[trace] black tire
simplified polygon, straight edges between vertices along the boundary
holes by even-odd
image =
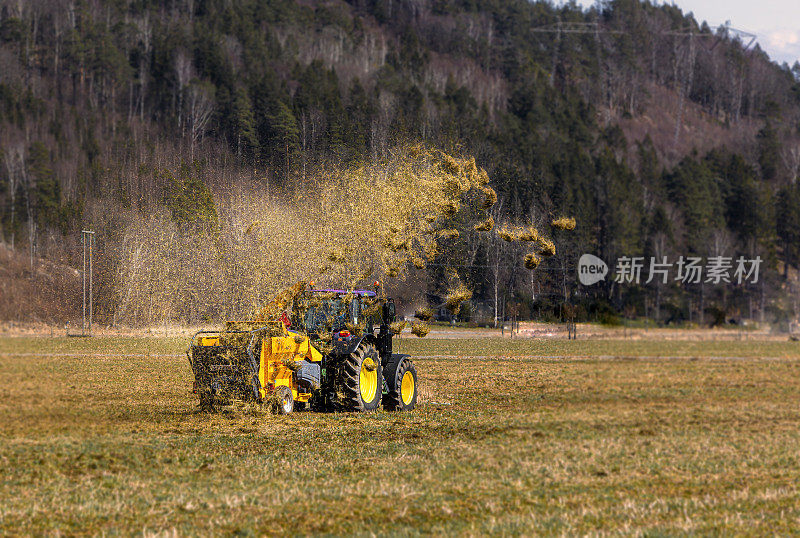
[[[279,386],[275,392],[275,409],[277,414],[284,415],[292,413],[294,409],[294,402],[291,389],[285,386]]]
[[[407,357],[400,357],[389,361],[384,370],[387,388],[387,394],[384,398],[384,409],[391,411],[409,411],[415,408],[418,396],[418,381],[416,368],[411,360]],[[411,391],[403,395],[403,383],[404,379],[406,383],[406,389]]]
[[[354,411],[374,411],[380,406],[383,381],[380,355],[372,344],[363,341],[343,362],[340,373],[340,389],[343,394],[342,405],[345,410]]]

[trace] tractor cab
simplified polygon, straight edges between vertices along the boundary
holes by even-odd
[[[382,357],[392,354],[390,323],[395,319],[395,306],[392,299],[381,300],[374,291],[368,290],[312,289],[305,292],[300,302],[303,307],[295,311],[291,320],[292,328],[305,332],[314,341],[319,342],[321,335],[330,334],[334,344],[351,340],[361,337],[373,340]]]
[[[374,298],[376,293],[362,290],[351,292],[332,290],[310,290],[305,297],[307,308],[302,314],[301,327],[308,333],[322,334],[329,326],[334,333],[343,329],[347,324],[358,325],[362,320],[361,314],[362,308],[362,297]]]

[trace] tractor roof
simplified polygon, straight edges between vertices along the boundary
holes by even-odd
[[[365,290],[350,290],[350,291],[338,289],[312,289],[308,292],[315,293],[335,293],[343,295],[346,295],[350,293],[361,296],[375,297],[376,295],[375,291]]]

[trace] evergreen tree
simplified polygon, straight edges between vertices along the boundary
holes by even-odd
[[[274,105],[274,109],[268,120],[272,135],[272,145],[275,165],[283,171],[283,177],[288,177],[291,171],[295,156],[299,149],[299,131],[296,118],[289,107],[283,101],[279,101]]]
[[[777,193],[776,210],[776,230],[782,251],[782,256],[785,262],[784,273],[786,273],[786,267],[790,265],[796,268],[800,268],[800,188],[797,183],[783,188]]]
[[[29,150],[28,161],[28,175],[33,184],[30,190],[31,201],[34,218],[39,225],[46,226],[63,227],[64,223],[62,219],[61,202],[61,187],[51,167],[52,159],[49,152],[43,142],[38,141],[33,143]]]
[[[250,155],[258,149],[259,143],[256,135],[255,120],[251,102],[247,91],[245,87],[239,86],[236,91],[234,105],[235,130],[237,154],[240,155],[245,154]]]
[[[772,180],[776,178],[779,170],[781,145],[776,129],[773,127],[772,122],[768,119],[765,126],[761,129],[757,135],[758,147],[758,161],[761,169],[762,177],[767,180]]]
[[[670,173],[665,178],[665,183],[670,200],[682,209],[683,217],[682,227],[684,231],[682,239],[689,254],[706,255],[706,242],[712,230],[723,228],[723,208],[721,202],[721,196],[716,179],[711,171],[704,163],[697,160],[693,157],[687,157]]]

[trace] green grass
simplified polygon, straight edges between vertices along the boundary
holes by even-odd
[[[732,342],[421,340],[402,339],[397,346],[418,356],[441,356],[417,359],[424,402],[412,413],[336,414],[299,413],[279,418],[252,406],[213,414],[199,413],[190,390],[192,378],[186,359],[178,356],[186,340],[153,338],[39,339],[0,339],[0,534],[138,534],[176,531],[180,534],[239,533],[243,535],[313,533],[352,534],[578,534],[598,532],[644,533],[779,534],[795,533],[800,523],[800,359],[797,344],[788,342]],[[696,360],[704,356],[746,357],[734,360]],[[651,359],[647,356],[683,356],[687,359]],[[575,355],[581,359],[546,358]]]

